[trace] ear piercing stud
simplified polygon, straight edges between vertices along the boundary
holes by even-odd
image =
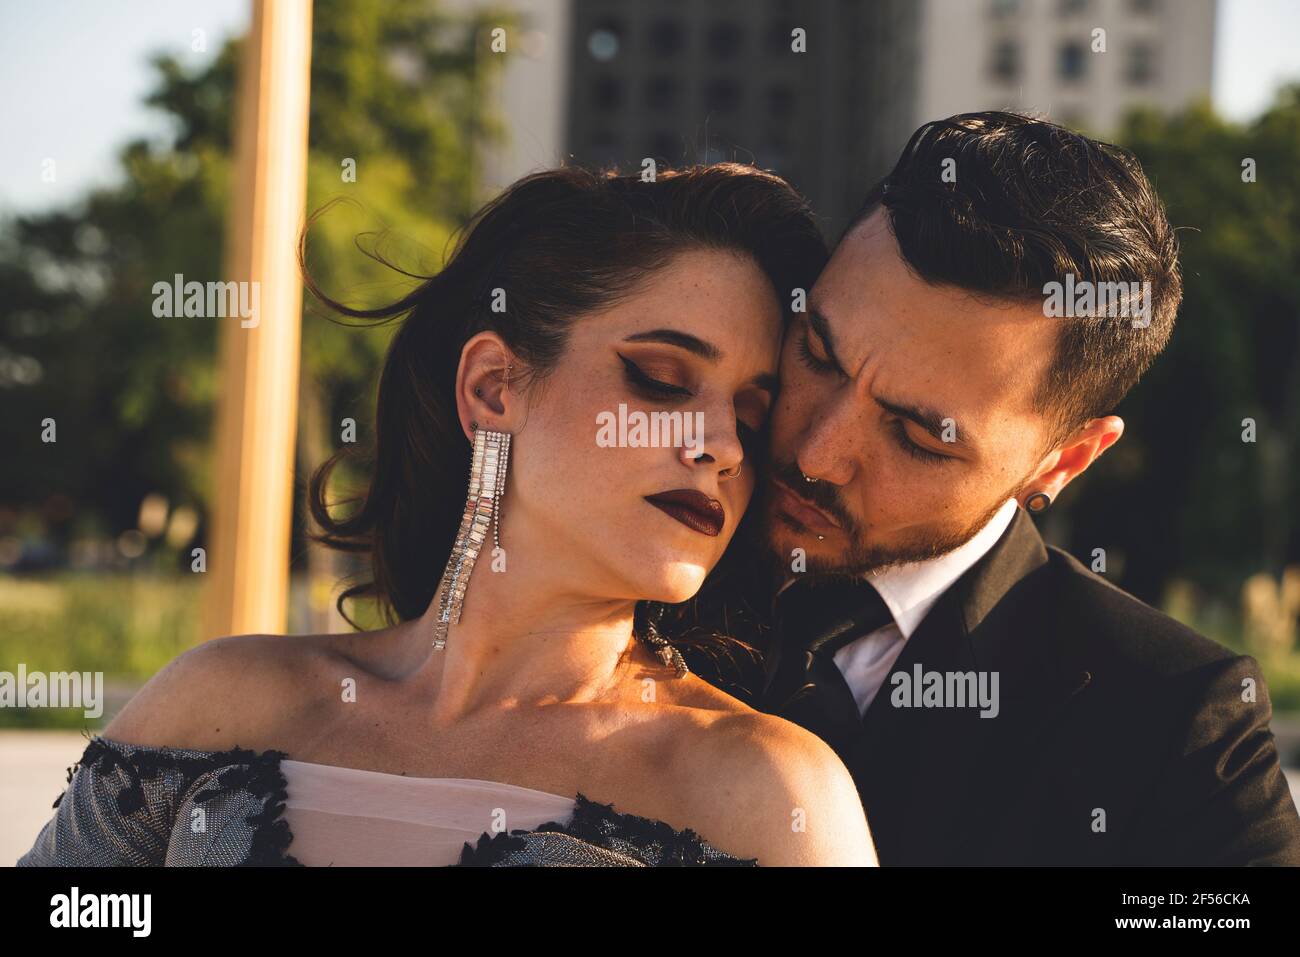
[[[1040,513],[1045,510],[1052,504],[1052,498],[1047,492],[1039,491],[1032,494],[1026,499],[1025,508],[1032,513]]]

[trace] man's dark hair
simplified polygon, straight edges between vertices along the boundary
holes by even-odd
[[[912,136],[891,173],[873,188],[849,230],[883,205],[904,260],[921,279],[999,298],[1044,301],[1044,285],[1072,273],[1077,283],[1151,283],[1150,325],[1136,329],[1129,318],[1045,318],[1062,324],[1056,354],[1036,397],[1037,406],[1053,418],[1053,444],[1091,418],[1111,413],[1168,342],[1181,296],[1177,241],[1161,203],[1137,160],[1128,152],[1048,122],[1015,113],[996,111],[964,114],[922,125]]]

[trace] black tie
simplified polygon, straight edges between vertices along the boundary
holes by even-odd
[[[774,603],[774,622],[781,653],[765,697],[766,710],[791,720],[824,738],[838,753],[844,754],[861,726],[861,718],[854,696],[833,658],[837,649],[892,622],[892,615],[874,587],[862,579],[820,581],[808,579],[795,581],[777,596]]]

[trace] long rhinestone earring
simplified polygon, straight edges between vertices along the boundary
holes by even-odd
[[[500,499],[504,491],[511,439],[511,434],[474,427],[475,436],[465,511],[435,599],[438,603],[438,613],[434,621],[432,645],[436,651],[445,648],[449,625],[458,624],[469,578],[490,526],[492,530],[494,545],[499,548]]]

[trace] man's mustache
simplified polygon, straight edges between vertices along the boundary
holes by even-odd
[[[773,460],[769,466],[771,476],[783,482],[795,495],[816,506],[836,520],[844,530],[852,535],[857,533],[858,524],[845,507],[839,495],[838,487],[828,482],[807,482],[802,472],[794,462],[777,462]]]

